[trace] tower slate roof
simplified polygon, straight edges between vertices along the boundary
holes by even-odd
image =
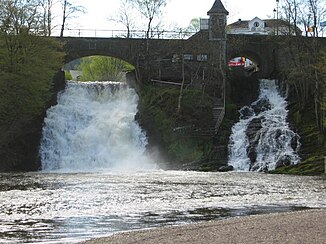
[[[216,13],[222,13],[228,15],[229,13],[225,8],[220,0],[215,0],[215,1],[212,7],[207,13],[208,15]]]

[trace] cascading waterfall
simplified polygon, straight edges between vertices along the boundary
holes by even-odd
[[[135,91],[125,84],[116,82],[75,82],[69,81],[66,86],[66,89],[58,95],[58,104],[48,109],[43,128],[43,135],[40,150],[40,155],[43,171],[62,171],[73,172],[113,170],[152,169],[156,167],[145,154],[147,140],[146,136],[134,119],[137,112],[138,97]]]
[[[260,80],[260,94],[258,99],[249,106],[243,107],[240,111],[240,121],[233,126],[229,144],[229,165],[233,166],[234,170],[239,171],[261,171],[272,170],[279,166],[284,165],[297,164],[300,160],[298,152],[300,146],[299,136],[290,129],[287,120],[287,103],[285,98],[281,96],[278,90],[277,85],[275,80]]]

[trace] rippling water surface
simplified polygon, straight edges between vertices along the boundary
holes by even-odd
[[[70,174],[50,173],[0,174],[0,243],[30,243],[34,242],[53,243],[75,242],[111,234],[116,232],[137,229],[149,228],[166,225],[176,225],[197,221],[268,212],[285,211],[304,208],[326,208],[326,183],[325,178],[259,174],[260,173],[208,173],[173,171],[149,171],[124,173],[115,172],[107,173],[81,173]]]

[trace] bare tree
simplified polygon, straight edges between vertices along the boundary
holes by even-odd
[[[284,0],[282,8],[282,14],[285,15],[286,20],[291,24],[296,27],[303,26],[307,37],[309,32],[313,36],[318,37],[318,27],[322,21],[326,18],[326,2],[323,0]]]
[[[312,17],[313,29],[313,36],[318,37],[318,32],[319,34],[318,27],[322,21],[326,18],[326,2],[323,0],[307,0],[307,6],[309,10],[308,16]]]
[[[294,33],[297,35],[301,35],[301,33],[298,33],[297,29],[298,21],[298,14],[300,7],[298,0],[285,0],[282,7],[283,8],[283,12],[287,21],[288,25],[288,30],[284,33],[281,34],[286,34],[291,35]]]
[[[151,38],[150,33],[152,29],[153,19],[159,17],[162,13],[162,8],[166,7],[167,1],[168,0],[129,0],[141,14],[143,16],[147,19],[147,24],[146,37],[147,39]]]
[[[131,31],[134,26],[135,26],[133,20],[135,19],[134,16],[133,6],[131,4],[130,0],[121,0],[121,2],[120,7],[116,16],[108,19],[111,21],[114,21],[121,24],[125,27],[127,31],[126,38],[130,38],[131,36]]]
[[[40,3],[42,7],[43,11],[43,21],[44,35],[49,36],[51,35],[52,29],[52,10],[54,2],[53,0],[40,0]]]
[[[22,32],[30,33],[32,32],[37,33],[40,28],[40,22],[42,22],[42,17],[39,11],[38,12],[39,2],[36,0],[27,1],[25,0],[15,0],[13,1],[0,1],[0,25],[1,31],[7,34],[11,34],[16,35]]]
[[[318,62],[318,58],[321,54],[321,48],[319,45],[317,38],[303,39],[300,32],[295,31],[297,38],[284,39],[286,45],[292,60],[293,66],[288,68],[287,75],[291,84],[292,84],[296,91],[300,107],[304,108],[311,100],[313,97],[314,105],[315,119],[317,127],[323,130],[323,112],[321,103],[326,95],[326,91],[323,91],[323,83],[316,69],[312,69]],[[318,37],[318,27],[320,22],[325,18],[326,6],[326,2],[323,0],[284,0],[283,3],[282,14],[285,15],[290,28],[294,26],[297,31],[297,26],[304,26],[306,36]],[[291,32],[289,28],[289,35]]]
[[[75,16],[75,14],[80,13],[85,13],[85,9],[83,6],[77,5],[76,5],[69,0],[62,0],[61,5],[62,3],[62,22],[61,26],[60,37],[63,37],[63,35],[65,28],[67,19]]]
[[[323,131],[323,110],[321,102],[324,99],[325,93],[322,79],[321,78],[316,69],[312,69],[312,74],[313,74],[312,78],[314,82],[314,91],[313,89],[314,97],[314,105],[316,121],[316,125]],[[306,0],[306,4],[308,11],[308,19],[312,18],[312,28],[311,32],[313,37],[318,37],[319,33],[318,27],[321,21],[325,17],[326,9],[326,4],[324,0]],[[320,50],[321,50],[319,46],[316,38],[314,38],[311,47],[310,45],[312,60],[312,65],[318,63],[318,57],[320,57]]]

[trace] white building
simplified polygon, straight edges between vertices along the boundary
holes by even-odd
[[[295,35],[296,32],[300,34],[301,36],[302,31],[297,27],[295,32],[295,28],[293,25],[289,25],[286,21],[279,19],[280,20],[274,19],[267,19],[263,20],[257,17],[256,17],[251,20],[243,20],[239,19],[238,21],[228,25],[227,28],[227,33],[230,34],[243,34],[270,35],[290,35]]]

